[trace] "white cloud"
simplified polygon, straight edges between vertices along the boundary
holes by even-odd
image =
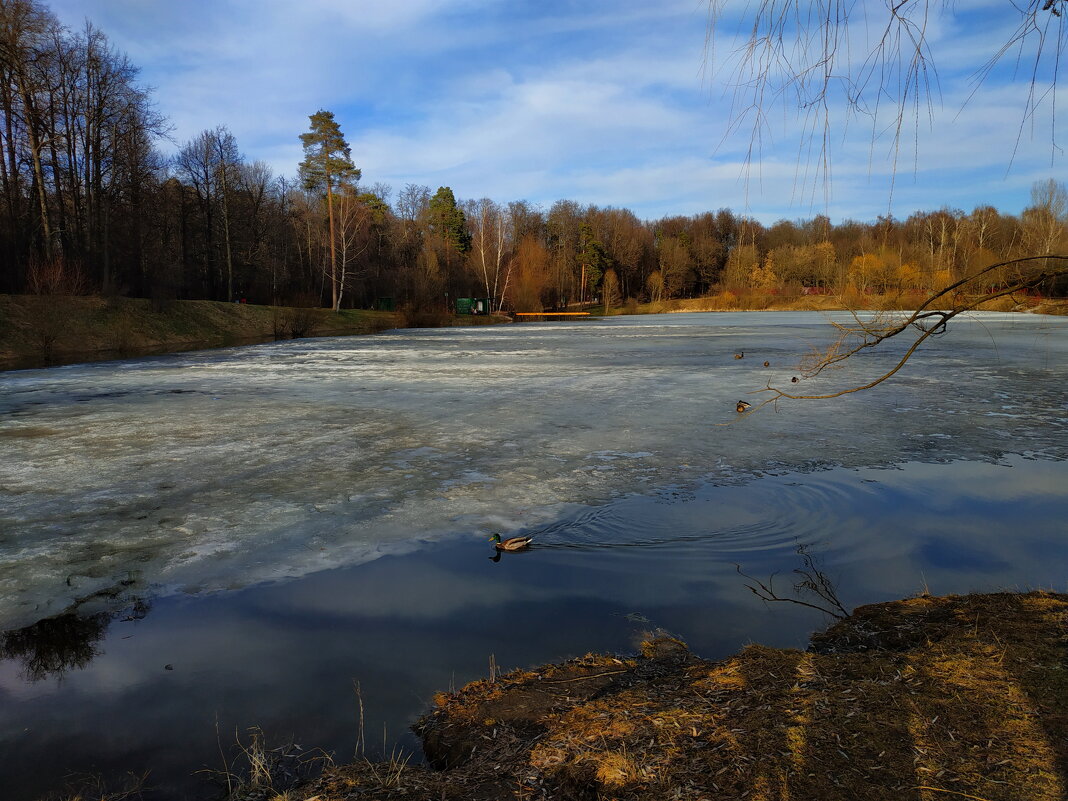
[[[192,0],[183,4],[142,0],[56,0],[52,7],[73,27],[87,14],[141,67],[180,143],[219,123],[229,126],[249,159],[266,159],[278,172],[292,175],[301,156],[298,136],[319,107],[334,110],[368,182],[450,184],[460,197],[528,198],[546,204],[559,197],[631,208],[646,218],[730,206],[765,219],[833,211],[864,219],[885,212],[893,168],[887,123],[859,118],[844,124],[844,109],[832,106],[833,176],[828,205],[813,161],[796,166],[805,124],[788,105],[763,108],[772,121],[747,186],[741,162],[750,142],[745,128],[723,137],[730,121],[729,98],[702,76],[705,15],[703,4],[688,0],[653,6],[634,2],[516,8],[500,0],[409,0],[373,4],[328,0],[302,3]],[[937,18],[928,32],[942,65],[942,104],[931,109],[931,130],[922,116],[914,139],[909,128],[897,161],[895,213],[950,204],[968,207],[994,198],[1010,212],[1024,204],[1030,181],[1049,174],[1050,148],[1025,130],[1009,180],[1004,179],[1007,157],[1015,144],[1022,113],[1020,87],[993,81],[969,100],[968,69],[999,41],[989,26],[968,28],[957,18]],[[717,38],[716,66],[722,70],[738,40],[725,26]]]

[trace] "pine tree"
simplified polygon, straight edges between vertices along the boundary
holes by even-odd
[[[339,301],[335,246],[335,233],[333,209],[333,188],[342,184],[358,181],[362,172],[354,166],[350,156],[351,150],[331,112],[322,109],[310,116],[310,132],[300,135],[306,158],[299,164],[299,173],[305,189],[309,191],[322,191],[325,187],[329,226],[330,271],[332,294],[332,306],[336,311]]]
[[[441,237],[443,241],[457,253],[463,255],[471,249],[472,237],[466,226],[466,217],[461,209],[457,205],[454,194],[450,187],[440,187],[431,199],[429,205],[431,229]]]

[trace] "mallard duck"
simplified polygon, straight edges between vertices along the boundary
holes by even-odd
[[[751,408],[751,404],[742,400],[739,400],[736,405],[736,411],[739,413],[743,413]]]
[[[799,379],[796,375],[791,378],[791,382],[794,383],[798,383]]]
[[[495,542],[495,548],[499,551],[515,551],[523,549],[529,546],[533,538],[532,536],[525,536],[513,537],[502,541],[500,533],[494,533],[490,540]]]
[[[744,352],[739,352],[733,355],[735,359],[740,359],[744,358]]]

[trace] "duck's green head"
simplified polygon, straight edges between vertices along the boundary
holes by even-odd
[[[495,532],[489,539],[494,542],[498,543],[502,542],[500,534]]]

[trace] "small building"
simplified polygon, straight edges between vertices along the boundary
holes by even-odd
[[[490,314],[493,308],[493,298],[456,298],[455,305],[457,314],[483,315]]]

